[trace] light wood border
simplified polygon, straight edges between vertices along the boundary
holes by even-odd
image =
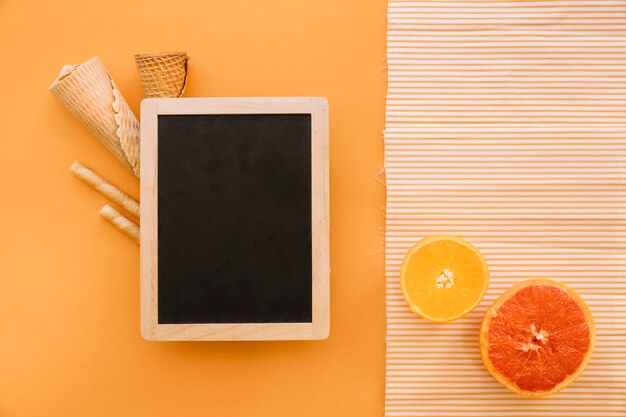
[[[329,250],[329,204],[328,103],[325,98],[313,97],[294,97],[290,98],[156,98],[144,99],[141,104],[141,199],[140,298],[141,334],[146,340],[157,341],[259,340],[319,340],[329,337],[330,313],[329,279],[330,273]],[[311,114],[312,128],[311,136],[312,212],[312,323],[158,324],[158,267],[158,168],[157,164],[158,146],[158,115],[171,115],[176,114]]]

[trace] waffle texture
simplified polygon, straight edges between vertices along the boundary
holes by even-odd
[[[162,52],[164,53],[140,54],[135,55],[135,60],[140,76],[143,90],[146,97],[166,97],[177,98],[183,96],[187,81],[188,72],[187,63],[189,58],[185,52]]]
[[[138,120],[130,108],[110,75],[97,56],[79,65],[65,65],[55,80],[49,87],[49,91],[63,103],[67,109],[79,119],[119,161],[139,178],[140,174],[139,158],[140,140],[140,133]]]

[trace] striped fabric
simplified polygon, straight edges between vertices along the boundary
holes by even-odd
[[[387,183],[386,257],[387,349],[385,416],[479,416],[483,417],[550,416],[626,416],[626,1],[484,1],[389,2],[388,24],[388,59],[389,77],[385,137],[385,163]],[[555,279],[571,286],[583,296],[595,317],[598,334],[596,350],[585,373],[566,390],[547,398],[529,399],[513,394],[496,382],[483,367],[478,349],[478,331],[485,309],[506,289],[520,280],[539,277]],[[490,288],[479,307],[463,319],[447,324],[430,323],[410,313],[399,290],[399,269],[404,254],[419,238],[436,233],[452,233],[470,240],[484,253],[492,273]]]

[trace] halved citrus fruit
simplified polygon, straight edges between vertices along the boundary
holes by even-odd
[[[461,238],[447,235],[435,235],[423,239],[413,246],[406,255],[402,264],[400,278],[402,292],[412,311],[427,319],[443,322],[457,319],[472,311],[482,299],[486,291],[489,280],[489,271],[484,258],[477,248]]]
[[[498,298],[486,313],[480,330],[480,348],[483,361],[490,373],[501,383],[518,394],[530,396],[542,396],[554,393],[564,388],[580,375],[591,357],[595,342],[595,328],[591,313],[580,296],[572,289],[562,284],[548,280],[535,279],[522,282],[515,285]]]

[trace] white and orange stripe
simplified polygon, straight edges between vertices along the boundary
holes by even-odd
[[[609,0],[517,1],[457,1],[389,2],[388,27],[388,61],[389,77],[385,137],[385,161],[387,192],[386,239],[387,321],[386,416],[469,416],[492,417],[541,416],[626,416],[626,1]],[[478,348],[478,330],[485,310],[502,292],[519,280],[542,277],[562,281],[578,291],[590,307],[596,321],[598,336],[595,354],[583,375],[565,390],[548,398],[528,399],[513,394],[494,380],[482,365]],[[491,270],[491,283],[485,299],[473,313],[453,323],[439,324],[422,320],[410,312],[399,290],[399,267],[405,253],[421,237],[438,233],[454,233],[474,243],[484,253]]]

